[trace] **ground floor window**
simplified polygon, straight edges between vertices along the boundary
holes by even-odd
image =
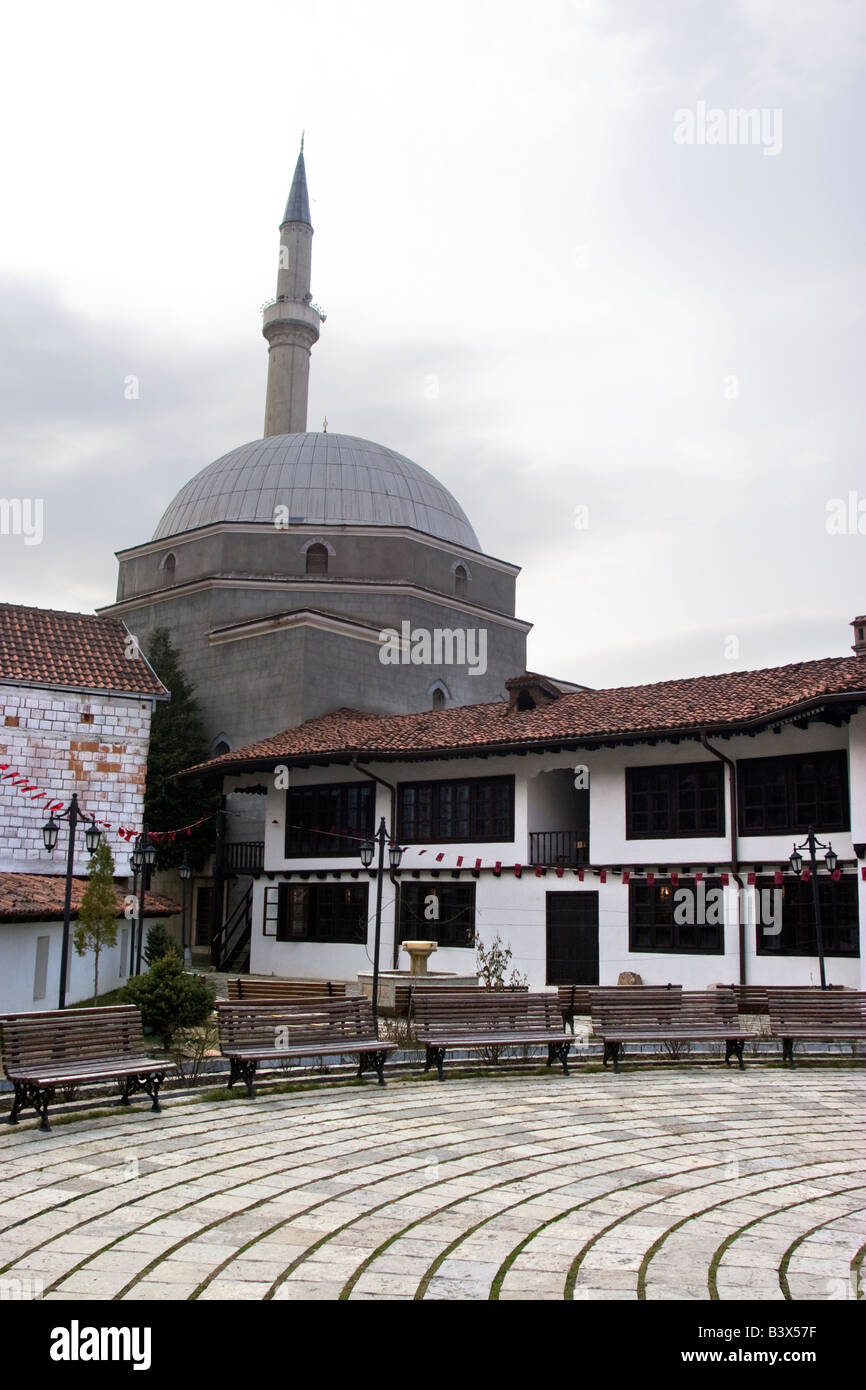
[[[305,884],[284,883],[279,886],[279,907],[276,936],[278,941],[311,941],[329,943],[365,944],[367,939],[368,903],[368,884],[334,882],[330,883]]]
[[[657,880],[652,884],[632,881],[629,885],[629,951],[634,952],[648,952],[724,954],[724,901],[720,879],[680,879],[675,886],[669,879]]]
[[[400,889],[399,918],[400,940],[435,940],[439,946],[472,948],[475,937],[475,883],[455,881],[401,882]]]
[[[759,879],[756,886],[764,892],[774,891],[781,896],[781,931],[769,932],[758,927],[756,935],[756,952],[760,955],[817,956],[818,949],[811,880],[807,881],[786,875],[781,887],[776,887],[772,878]],[[836,883],[827,874],[819,874],[817,879],[824,954],[831,956],[856,957],[860,956],[859,931],[858,882],[853,875],[842,876]]]

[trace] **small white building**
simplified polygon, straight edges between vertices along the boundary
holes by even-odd
[[[565,983],[614,984],[622,971],[635,971],[646,984],[676,982],[695,989],[721,982],[818,984],[819,966],[810,877],[791,873],[789,857],[811,826],[839,859],[831,874],[821,849],[817,878],[827,982],[864,988],[859,927],[866,904],[866,645],[858,643],[854,656],[628,688],[567,692],[529,672],[508,682],[508,700],[394,717],[342,709],[206,764],[232,790],[266,796],[264,871],[253,880],[250,969],[255,974],[349,980],[372,967],[376,876],[362,868],[358,848],[384,822],[404,850],[399,871],[383,884],[381,968],[409,966],[400,939],[438,939],[431,969],[472,973],[475,937],[488,944],[498,934],[533,989]]]
[[[65,876],[0,872],[0,1012],[38,1011],[58,1008],[65,891]],[[116,944],[99,952],[99,996],[115,991],[128,982],[134,944],[132,933],[134,923],[127,915],[126,891],[117,887],[118,925]],[[92,1000],[94,963],[92,953],[80,956],[71,947],[66,992],[67,1005]],[[144,940],[150,927],[160,922],[168,928],[180,909],[172,900],[146,893],[144,909]],[[87,884],[87,878],[73,878],[70,935],[74,935],[80,902]]]
[[[83,833],[86,820],[93,816],[107,836],[114,858],[116,879],[124,884],[130,873],[131,841],[124,835],[141,829],[151,717],[156,701],[170,698],[122,622],[90,615],[0,603],[0,879],[5,885],[0,923],[0,1010],[57,1008],[62,926],[55,911],[58,893],[62,920],[68,844],[67,822],[61,817],[75,792],[82,817],[76,837],[73,874],[86,876],[90,858]],[[88,958],[79,959],[70,945],[68,1003],[91,997],[92,971]],[[122,952],[121,944],[105,957],[104,990],[118,988]],[[42,831],[52,809],[61,830],[53,854],[46,851]],[[84,885],[75,881],[72,900],[79,898]],[[40,904],[46,905],[47,916],[39,916]]]

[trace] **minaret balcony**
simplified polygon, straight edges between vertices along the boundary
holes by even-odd
[[[268,329],[284,322],[295,324],[302,324],[308,327],[311,332],[318,336],[322,316],[311,305],[300,300],[279,299],[266,306],[263,312],[263,332],[267,337]]]

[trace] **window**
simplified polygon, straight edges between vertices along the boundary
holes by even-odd
[[[465,596],[467,591],[467,582],[468,578],[466,568],[461,565],[457,565],[454,571],[454,578],[455,594],[458,596]]]
[[[651,884],[636,882],[629,883],[629,950],[634,953],[651,952],[724,954],[724,910],[720,879],[705,879],[698,882],[691,879],[680,879],[676,888],[668,880]]]
[[[475,883],[457,881],[403,882],[400,886],[399,909],[400,940],[435,940],[442,947],[473,947],[475,934]]]
[[[844,749],[813,754],[739,760],[737,766],[740,833],[744,835],[791,834],[808,831],[810,824],[820,831],[839,831],[850,829],[847,758]]]
[[[279,907],[276,936],[277,941],[308,941],[365,945],[367,938],[368,902],[368,885],[335,883],[303,884],[284,883],[279,886]]]
[[[372,838],[374,814],[374,787],[370,782],[358,783],[339,783],[290,788],[287,792],[286,858],[341,856],[356,860],[362,840]]]
[[[438,710],[444,708],[445,704],[445,695],[443,690],[437,687],[433,692],[432,697],[432,710]]]
[[[701,763],[641,768],[626,768],[626,838],[668,838],[723,835],[725,830],[723,771],[721,763]]]
[[[759,925],[756,930],[756,951],[758,955],[817,956],[817,939],[812,898],[812,883],[786,874],[782,886],[774,890],[781,894],[781,932],[771,935]],[[859,957],[858,881],[854,875],[848,875],[835,882],[827,874],[819,873],[817,877],[824,954],[831,956]],[[765,891],[774,889],[773,878],[758,879],[757,887]]]
[[[175,577],[176,565],[176,558],[174,554],[169,552],[160,560],[159,567],[163,574],[164,583],[171,583]]]
[[[328,551],[325,545],[318,543],[310,546],[306,552],[306,574],[325,577],[328,573]]]
[[[455,841],[514,841],[514,778],[510,776],[497,777],[398,784],[398,810],[399,838],[409,843]]]

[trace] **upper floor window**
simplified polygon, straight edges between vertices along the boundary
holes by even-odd
[[[398,785],[398,822],[400,840],[409,843],[456,841],[514,841],[514,776],[498,777],[404,783]]]
[[[287,792],[285,852],[286,858],[341,856],[353,863],[357,860],[361,842],[372,837],[374,826],[374,787],[370,782],[291,787]]]
[[[811,754],[739,760],[737,764],[739,815],[739,830],[741,835],[792,834],[808,831],[810,824],[818,830],[837,831],[850,829],[847,756],[843,749]]]
[[[770,893],[778,894],[781,908],[781,930],[766,931],[764,923],[756,926],[756,952],[760,955],[818,956],[817,936],[812,895],[812,884],[792,875],[785,875],[782,887],[775,887],[773,878],[759,879],[756,886],[765,896]],[[859,957],[859,943],[858,881],[854,875],[844,875],[835,883],[826,873],[818,872],[817,881],[824,953],[831,956]]]
[[[435,940],[442,947],[472,947],[475,939],[475,883],[459,881],[410,882],[402,880],[399,892],[399,918],[400,940]]]
[[[467,591],[468,576],[466,568],[462,565],[457,565],[454,571],[454,578],[455,594],[458,596],[465,596]]]
[[[174,553],[168,552],[161,560],[159,564],[159,568],[162,573],[164,583],[169,583],[174,579],[176,568],[176,557]]]
[[[328,551],[325,545],[317,543],[310,546],[306,552],[306,573],[309,575],[324,576],[328,574]]]
[[[700,763],[626,769],[626,837],[630,839],[643,838],[669,838],[723,835],[725,827],[723,769],[721,763]]]

